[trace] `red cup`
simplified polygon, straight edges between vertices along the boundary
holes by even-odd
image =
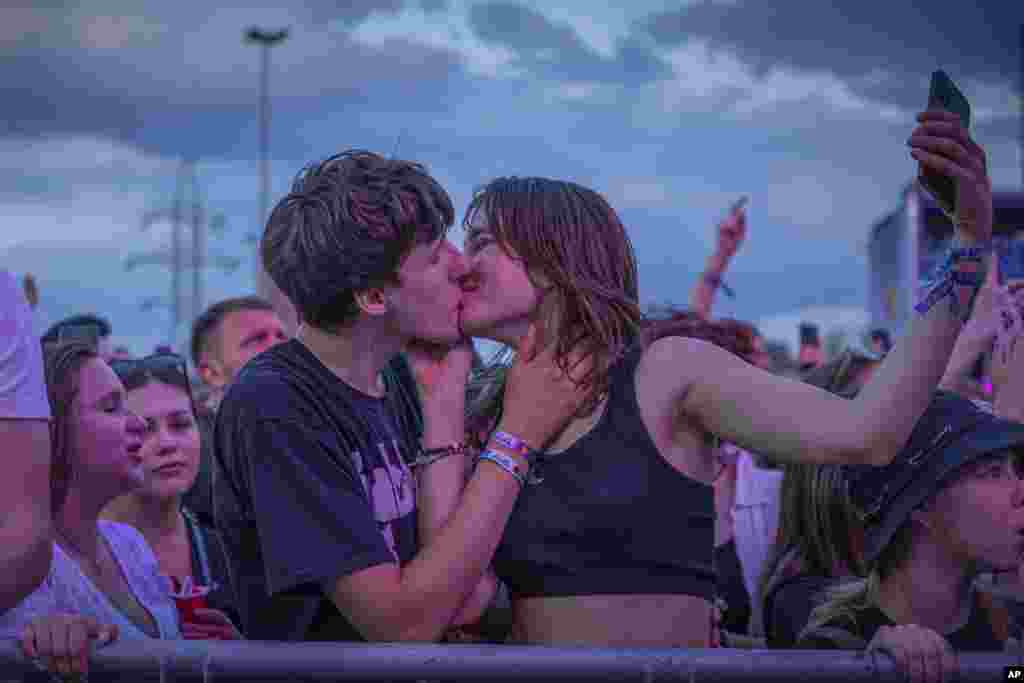
[[[206,608],[208,607],[205,595],[199,595],[190,597],[175,597],[174,600],[179,613],[181,623],[191,623],[195,621],[195,610],[198,608]]]

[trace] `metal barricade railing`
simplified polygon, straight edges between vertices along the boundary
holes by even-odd
[[[430,680],[461,681],[539,680],[738,682],[842,681],[848,683],[904,680],[888,657],[845,651],[610,649],[492,645],[293,643],[246,641],[193,641],[123,640],[96,650],[90,659],[90,682],[151,679],[163,682],[186,679],[223,682],[259,680]],[[973,653],[959,655],[960,683],[1002,681],[1006,666],[1024,664],[1021,654]],[[0,680],[10,680],[38,670],[23,655],[16,641],[0,641]]]

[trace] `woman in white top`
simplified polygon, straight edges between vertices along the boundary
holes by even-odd
[[[51,493],[55,540],[52,566],[43,584],[23,602],[0,618],[0,637],[20,637],[26,656],[46,658],[49,670],[64,674],[86,671],[89,639],[110,640],[116,635],[123,637],[174,639],[182,637],[169,579],[161,574],[156,558],[140,533],[127,525],[98,519],[101,511],[111,500],[141,485],[143,478],[141,449],[145,424],[126,409],[125,390],[116,375],[88,344],[69,343],[46,350],[46,374],[50,404],[53,411]],[[216,623],[231,623],[221,613],[210,609],[196,619]]]

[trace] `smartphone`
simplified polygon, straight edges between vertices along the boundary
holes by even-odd
[[[730,208],[730,214],[742,210],[747,204],[749,200],[749,197],[744,195],[737,200]]]
[[[971,108],[968,101],[949,76],[942,69],[932,73],[928,102],[928,109],[940,108],[958,115],[964,128],[969,129],[971,117]],[[951,217],[956,214],[956,190],[955,181],[950,177],[928,170],[922,170],[919,179],[923,187],[928,190],[945,213]]]
[[[799,327],[800,339],[800,346],[820,346],[820,342],[818,326],[812,323],[801,323]]]

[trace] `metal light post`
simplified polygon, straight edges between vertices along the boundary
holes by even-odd
[[[269,200],[269,121],[270,117],[269,98],[269,56],[270,48],[284,41],[288,36],[289,30],[267,31],[252,26],[245,33],[245,42],[258,45],[261,49],[260,116],[260,191],[257,229],[261,231],[267,219]],[[271,280],[264,270],[257,246],[256,263],[256,283],[258,293],[270,302],[281,317],[287,329],[292,333],[295,327],[294,316],[291,304]]]

